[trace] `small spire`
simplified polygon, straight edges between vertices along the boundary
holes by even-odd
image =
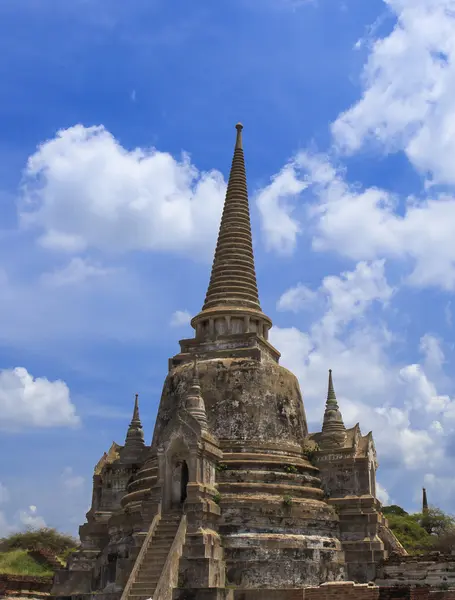
[[[424,514],[428,513],[429,507],[428,508],[428,503],[426,489],[424,488],[422,488],[423,492],[422,497],[422,513]]]
[[[144,435],[139,413],[138,394],[135,394],[135,400],[132,418],[128,429],[122,454],[122,458],[126,457],[133,459],[139,456],[145,446]]]
[[[328,389],[327,398],[323,422],[321,440],[321,448],[339,447],[344,445],[346,438],[346,430],[340,410],[337,401],[333,383],[332,370],[329,368]]]
[[[186,397],[186,409],[201,425],[202,429],[207,429],[207,418],[204,401],[202,396],[197,366],[197,356],[194,357],[192,372],[192,381]]]
[[[329,369],[329,379],[328,388],[327,403],[337,403],[336,401],[336,397],[333,384],[332,371],[332,369]]]
[[[135,397],[135,401],[133,413],[132,421],[140,421],[138,403],[138,395],[136,392]]]

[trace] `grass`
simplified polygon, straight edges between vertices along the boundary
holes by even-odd
[[[0,574],[28,575],[31,576],[53,576],[53,571],[38,563],[28,554],[27,550],[19,549],[0,553]]]

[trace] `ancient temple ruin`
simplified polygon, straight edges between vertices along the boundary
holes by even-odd
[[[195,337],[180,341],[180,351],[169,361],[151,446],[144,444],[137,400],[124,446],[113,445],[95,468],[92,506],[80,531],[81,549],[71,557],[68,567],[56,574],[53,592],[57,598],[108,598],[126,600],[215,600],[243,598],[244,590],[288,590],[348,579],[363,583],[374,579],[377,563],[391,551],[404,552],[386,525],[376,493],[376,454],[372,434],[363,436],[358,425],[348,430],[344,425],[330,372],[327,399],[321,432],[309,434],[299,383],[294,375],[279,364],[280,352],[267,340],[272,322],[261,308],[256,280],[241,127],[238,123],[235,148],[210,281],[202,310],[191,321]]]

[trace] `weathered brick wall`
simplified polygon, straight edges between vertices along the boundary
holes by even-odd
[[[305,593],[304,600],[374,600],[378,600],[379,596],[379,589],[378,587],[366,584],[356,584],[353,582],[334,582],[324,584],[318,587],[304,589]]]
[[[377,585],[390,587],[397,586],[412,586],[417,587],[428,586],[436,591],[437,588],[444,587],[451,588],[455,587],[455,556],[451,555],[444,556],[444,555],[437,553],[420,556],[401,556],[391,555],[379,568],[375,581]]]
[[[6,598],[18,596],[22,594],[29,596],[35,593],[42,595],[50,593],[52,582],[52,577],[37,577],[14,575],[0,574],[0,598]]]
[[[234,590],[234,600],[455,600],[455,590],[436,590],[426,586],[412,586],[406,585],[383,587],[367,584],[357,584],[353,582],[330,582],[317,587],[302,589],[264,590]]]

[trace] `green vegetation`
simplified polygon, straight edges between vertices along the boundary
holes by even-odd
[[[316,456],[319,450],[319,448],[318,444],[312,441],[308,441],[304,444],[303,449],[303,453],[311,464],[315,464]]]
[[[18,549],[0,553],[0,574],[16,574],[34,576],[52,576],[54,573],[45,566],[40,564],[28,554],[27,550]]]
[[[37,529],[29,528],[24,531],[11,534],[4,538],[0,539],[0,551],[6,551],[16,549],[32,550],[39,548],[46,548],[59,556],[64,554],[71,550],[75,549],[78,545],[78,541],[73,537],[59,532],[53,528],[41,528]]]
[[[387,507],[383,507],[383,512],[389,523],[390,528],[409,554],[420,554],[437,550],[443,552],[451,552],[452,548],[455,548],[455,518],[434,507],[429,508],[428,513],[423,514],[421,513],[409,514],[400,507],[396,505],[392,505]]]
[[[283,498],[283,504],[285,507],[289,507],[292,506],[293,500],[291,496],[289,495],[285,495]]]
[[[284,471],[287,473],[292,473],[294,474],[298,473],[298,470],[296,466],[292,465],[284,465]]]
[[[213,497],[213,502],[217,503],[215,504],[220,504],[221,500],[221,495],[218,491]]]
[[[70,535],[63,534],[52,528],[45,528],[35,529],[29,528],[24,531],[11,534],[4,538],[0,539],[0,573],[7,574],[14,574],[36,576],[49,576],[53,574],[52,569],[48,566],[37,561],[28,552],[31,550],[36,550],[41,549],[50,551],[64,566],[69,555],[77,549],[78,545],[78,541]]]
[[[227,470],[229,466],[224,463],[218,463],[215,468],[217,472],[222,472]]]

